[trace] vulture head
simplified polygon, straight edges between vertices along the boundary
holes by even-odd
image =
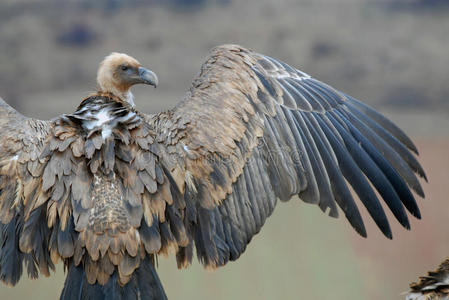
[[[99,91],[111,93],[125,101],[129,102],[132,106],[134,104],[132,95],[129,90],[134,84],[147,84],[156,87],[158,82],[158,79],[155,73],[141,66],[141,64],[134,58],[126,54],[113,52],[104,59],[100,64],[97,75],[97,82]]]

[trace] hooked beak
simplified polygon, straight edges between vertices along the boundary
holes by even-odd
[[[158,79],[155,73],[149,70],[142,67],[139,67],[138,69],[139,77],[142,83],[154,86],[155,87],[157,87],[158,83]]]

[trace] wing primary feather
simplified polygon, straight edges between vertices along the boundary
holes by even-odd
[[[309,143],[313,148],[309,154],[313,152],[316,159],[316,171],[314,170],[317,177],[318,187],[320,191],[320,199],[319,206],[324,213],[328,207],[330,209],[329,216],[334,217],[338,217],[338,211],[336,205],[334,196],[332,192],[332,186],[327,170],[326,166],[324,163],[320,149],[318,147],[316,140],[321,139],[319,135],[316,131],[316,126],[319,127],[319,126],[314,119],[313,115],[304,113],[303,118],[307,126],[310,141]],[[322,140],[318,141],[322,144],[324,144]]]
[[[279,143],[282,142],[282,137],[276,128],[272,119],[270,118],[265,118],[265,132],[267,136],[264,140],[267,144],[267,154],[269,157],[269,162],[270,166],[269,168],[271,181],[277,196],[282,200],[285,201],[289,200],[294,190],[295,183],[292,181],[297,179],[292,177],[289,173],[289,166],[287,165],[288,159],[285,154],[286,148],[281,147]]]
[[[244,174],[241,174],[239,178],[235,184],[236,184],[239,197],[237,198],[241,201],[236,201],[240,212],[243,218],[248,235],[250,238],[255,231],[256,231],[256,227],[254,218],[249,207],[249,198],[246,186],[247,185],[246,180]]]
[[[371,187],[358,167],[343,145],[342,145],[332,133],[327,124],[320,119],[322,118],[317,118],[323,131],[324,131],[337,157],[342,174],[351,185],[361,201],[364,204],[371,216],[385,236],[391,239],[392,235],[390,227],[384,211]]]
[[[212,222],[216,223],[215,224],[215,230],[216,234],[214,236],[214,240],[217,247],[219,260],[217,264],[221,266],[225,264],[229,261],[230,253],[230,248],[226,240],[226,236],[224,230],[223,218],[216,206],[211,212]]]
[[[336,156],[329,141],[321,128],[320,124],[318,123],[317,118],[321,118],[320,115],[310,114],[309,114],[307,119],[308,119],[311,124],[310,127],[311,133],[314,133],[314,139],[316,142],[319,138],[319,142],[323,144],[323,150],[326,150],[327,153],[334,162],[338,164],[338,161]],[[318,142],[315,143],[318,144]]]
[[[237,214],[235,211],[234,198],[233,194],[230,194],[223,204],[219,207],[220,211],[225,210],[228,217],[226,220],[227,228],[229,228],[229,232],[234,246],[235,252],[231,258],[231,260],[237,259],[244,250],[245,248],[247,238],[245,233],[240,226],[237,226],[238,223]]]
[[[333,109],[332,108],[327,98],[327,94],[322,93],[322,91],[309,83],[310,80],[301,80],[300,83],[303,88],[313,97],[316,102],[318,102],[321,106],[323,110],[320,111],[318,112],[324,112],[322,111],[324,110],[329,111],[327,110]]]
[[[309,130],[312,135],[323,162],[324,170],[328,177],[332,189],[332,181],[328,173],[328,168],[331,166],[326,164],[323,155],[328,155],[329,159],[333,161],[335,165],[339,163],[332,148],[329,142],[316,119],[321,116],[317,115],[311,114],[304,114],[305,118],[308,122]],[[333,197],[335,202],[335,196],[333,193],[332,196]],[[338,211],[335,211],[336,215],[338,214]]]
[[[398,139],[411,150],[417,154],[419,154],[417,148],[411,140],[403,131],[387,118],[366,104],[346,94],[345,96],[351,104],[355,105],[361,111],[373,119],[384,127],[388,131],[394,136]]]
[[[336,105],[331,105],[335,108],[337,104],[340,105],[344,104],[347,102],[345,96],[340,92],[327,84],[313,78],[308,78],[308,82],[313,85],[319,87],[329,95],[332,100],[336,102]]]
[[[413,171],[423,178],[427,181],[426,175],[422,167],[417,160],[413,154],[409,152],[407,148],[389,132],[385,130],[382,126],[373,120],[369,116],[365,116],[362,120],[371,128],[382,138],[400,155]],[[348,107],[354,114],[359,115],[361,114],[359,110],[353,106],[349,104]]]
[[[243,203],[248,201],[244,194],[242,193],[241,184],[241,179],[233,183],[233,192],[229,196],[229,198],[232,197],[232,203],[234,207],[236,215],[234,219],[236,224],[241,224],[241,233],[243,234],[242,238],[243,238],[245,244],[248,239],[250,239],[251,233],[253,228],[246,210]],[[241,174],[239,178],[243,178]]]
[[[287,107],[291,109],[296,109],[298,108],[295,100],[292,95],[289,91],[285,86],[281,84],[280,86],[282,89],[282,98],[283,102],[282,105]]]
[[[258,175],[253,173],[250,166],[251,166],[252,162],[250,160],[245,167],[243,172],[245,177],[246,182],[246,186],[249,200],[249,205],[253,216],[255,221],[256,231],[259,231],[262,225],[263,224],[261,214],[260,216],[261,211],[259,207],[258,206],[257,200],[257,196],[254,188],[253,181],[257,180]]]
[[[255,200],[258,207],[261,219],[261,225],[263,225],[265,219],[266,219],[270,212],[268,195],[264,190],[264,186],[262,177],[264,170],[260,170],[258,165],[260,158],[258,154],[258,148],[255,148],[253,151],[252,159],[249,161],[248,166],[252,175],[251,177],[253,184],[253,189],[255,193]]]
[[[286,109],[282,110],[283,115],[287,121],[294,139],[295,149],[292,150],[297,152],[292,154],[294,156],[294,164],[298,178],[298,185],[299,191],[302,191],[306,189],[309,179],[307,177],[313,175],[313,170],[311,173],[311,164],[305,148],[304,142],[299,131],[295,122],[292,110]]]
[[[389,162],[397,171],[412,189],[420,196],[424,198],[424,192],[417,178],[406,162],[402,158],[390,145],[381,138],[367,125],[359,118],[364,118],[363,114],[357,115],[352,113],[348,113],[347,116],[349,117],[350,121],[379,151]]]
[[[305,174],[306,180],[306,185],[301,191],[299,195],[300,198],[307,203],[313,203],[318,204],[320,199],[320,193],[317,181],[317,177],[314,170],[314,157],[310,156],[314,154],[310,152],[310,147],[308,144],[309,141],[305,135],[307,133],[307,128],[304,123],[301,116],[298,111],[291,111],[286,111],[286,115],[292,114],[289,122],[294,123],[290,127],[292,128],[295,139],[298,146],[301,147],[299,155],[299,162],[303,161],[302,158],[305,160],[303,166]]]
[[[251,177],[253,184],[253,188],[256,193],[256,197],[255,200],[259,209],[261,218],[261,226],[263,225],[266,219],[270,214],[271,211],[269,195],[265,191],[262,177],[264,171],[259,169],[258,163],[259,157],[254,157],[249,166],[250,168],[250,173],[254,175]],[[267,188],[270,189],[269,185]]]
[[[296,112],[298,122],[298,126],[300,126],[302,135],[305,142],[306,150],[310,159],[314,174],[314,178],[317,184],[318,192],[318,197],[317,202],[324,213],[328,207],[330,210],[329,215],[334,217],[338,216],[335,201],[331,189],[331,185],[324,165],[321,157],[320,153],[317,148],[313,138],[310,132],[313,128],[308,121],[306,116],[309,114]]]
[[[0,280],[8,285],[16,285],[22,275],[24,255],[19,249],[18,245],[19,243],[19,236],[23,223],[23,218],[18,215],[14,215],[10,221],[5,224],[0,222],[0,271]],[[0,99],[0,105],[1,103],[1,97]]]
[[[340,118],[332,113],[328,113],[328,117],[340,133],[344,140],[347,149],[356,163],[362,171],[372,183],[402,226],[410,230],[410,224],[403,206],[395,190],[382,171],[360,145],[342,126]],[[343,126],[347,126],[345,122]]]
[[[340,100],[341,96],[340,96],[331,88],[330,87],[320,83],[320,82],[312,78],[308,78],[310,79],[305,79],[303,80],[303,84],[307,84],[310,88],[317,91],[320,95],[320,96],[324,98],[328,105],[327,106],[329,109],[333,107],[335,107],[339,104],[340,104],[338,100],[342,101]]]
[[[348,119],[344,113],[338,110],[334,111],[339,114],[340,118],[345,122],[353,136],[361,145],[370,156],[377,165],[382,171],[394,188],[396,192],[400,199],[407,209],[411,214],[419,219],[421,218],[420,210],[413,195],[402,178],[398,173],[389,163],[379,151]]]
[[[362,218],[355,202],[345,182],[342,172],[338,166],[338,160],[334,160],[334,158],[328,150],[323,140],[329,140],[326,134],[332,135],[332,132],[328,129],[324,131],[323,127],[327,127],[318,115],[317,118],[323,137],[314,139],[319,150],[329,177],[334,198],[338,205],[343,211],[347,219],[352,226],[361,236],[365,237],[367,236],[365,227]],[[312,134],[316,134],[316,132],[312,130]]]
[[[283,138],[279,137],[279,144],[283,146],[281,149],[286,158],[281,162],[288,162],[284,166],[288,175],[290,186],[290,194],[292,195],[297,194],[301,191],[299,187],[300,187],[297,164],[300,163],[297,156],[297,148],[294,135],[291,128],[286,120],[284,112],[285,109],[278,105],[277,109],[277,113],[275,117],[275,121],[272,125],[276,124],[278,128],[277,131],[281,133]]]
[[[255,148],[257,149],[254,154],[255,161],[257,162],[259,173],[261,176],[262,185],[265,192],[264,195],[266,195],[268,201],[264,201],[263,204],[267,213],[267,216],[271,215],[272,211],[273,211],[275,206],[276,206],[277,198],[274,193],[266,168],[267,168],[263,161],[260,153],[259,152],[259,148]]]
[[[199,257],[200,261],[207,265],[211,265],[215,266],[218,261],[218,254],[215,243],[213,241],[214,236],[215,232],[215,224],[212,220],[210,213],[211,211],[200,206],[198,207],[199,225],[197,228],[198,232],[197,236],[197,240],[202,242],[197,246],[197,250]]]
[[[227,208],[225,205],[221,205],[221,206],[217,208],[219,212],[219,213],[222,217],[223,226],[223,230],[225,237],[227,243],[229,248],[229,259],[232,260],[236,259],[239,255],[239,250],[237,249],[236,242],[238,242],[238,237],[236,241],[235,234],[232,228],[231,220],[228,213]]]
[[[313,109],[313,111],[324,112],[325,110],[318,100],[316,99],[314,95],[303,86],[302,83],[303,80],[296,80],[292,78],[291,78],[284,79],[289,82],[295,89],[298,93],[302,95],[305,100],[310,104]]]
[[[288,80],[284,79],[279,79],[278,77],[277,81],[281,84],[284,89],[288,91],[288,93],[292,96],[296,103],[296,107],[297,107],[302,110],[307,111],[312,111],[313,109],[312,105],[309,102]]]

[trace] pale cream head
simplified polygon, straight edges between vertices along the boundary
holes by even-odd
[[[117,96],[126,101],[128,101],[130,94],[129,89],[134,85],[139,83],[152,85],[156,87],[158,80],[155,73],[142,67],[138,61],[132,57],[126,54],[113,52],[104,59],[100,64],[97,74],[97,81],[99,92],[108,92]]]

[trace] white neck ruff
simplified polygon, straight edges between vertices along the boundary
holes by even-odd
[[[132,93],[130,92],[132,91],[128,91],[124,96],[125,99],[124,100],[129,103],[132,107],[135,107],[134,97]]]

